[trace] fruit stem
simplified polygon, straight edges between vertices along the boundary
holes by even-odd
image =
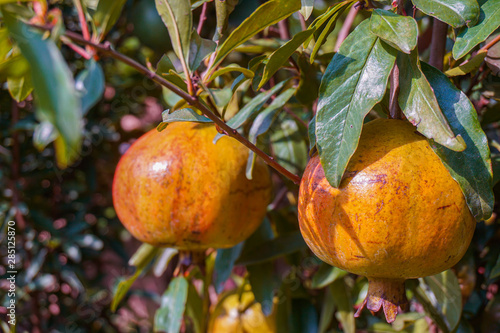
[[[406,297],[405,286],[405,280],[374,278],[368,278],[369,283],[367,296],[356,312],[355,317],[359,317],[365,306],[369,310],[373,313],[379,311],[382,307],[386,319],[388,323],[392,323],[396,318],[397,313],[408,310],[408,301]]]

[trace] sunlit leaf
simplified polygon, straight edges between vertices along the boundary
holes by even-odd
[[[416,126],[418,131],[427,137],[448,148],[457,151],[462,151],[466,148],[466,144],[461,136],[455,136],[440,108],[433,91],[425,76],[423,75],[418,57],[416,49],[409,55],[400,53],[397,58],[400,71],[400,94],[398,100],[400,107],[409,121]]]
[[[180,332],[184,313],[186,308],[186,304],[188,295],[189,283],[183,276],[178,276],[171,280],[168,288],[162,296],[160,308],[156,311],[154,321],[154,331],[165,331],[169,333],[176,333]]]
[[[458,59],[462,57],[475,47],[477,45],[482,42],[500,26],[500,0],[491,0],[485,1],[483,0],[480,9],[479,20],[477,24],[463,29],[458,35],[452,51],[453,58]]]
[[[271,136],[271,140],[275,158],[278,162],[291,172],[297,174],[303,172],[307,163],[308,157],[308,151],[304,136],[299,130],[297,123],[294,120],[288,119],[280,122],[279,127],[277,127]]]
[[[416,47],[418,35],[418,27],[416,21],[411,17],[398,15],[391,12],[380,9],[375,9],[370,20],[370,28],[373,33],[395,48],[405,53],[408,53]]]
[[[214,37],[214,41],[219,41],[224,35],[225,31],[227,28],[228,20],[229,16],[234,9],[239,0],[215,0],[216,18],[216,29]]]
[[[26,73],[25,75],[18,77],[11,77],[7,78],[7,83],[9,92],[14,99],[18,102],[20,102],[24,100],[30,95],[33,90],[33,85],[30,73]]]
[[[466,25],[470,27],[474,25],[478,21],[479,13],[479,6],[476,0],[412,0],[413,4],[420,10],[426,14],[434,17],[456,28]]]
[[[309,18],[313,11],[314,7],[314,1],[316,0],[301,0],[301,4],[302,6],[300,10],[300,13],[303,15],[305,20],[306,20]]]
[[[477,70],[480,66],[485,58],[488,52],[487,51],[483,51],[476,54],[470,59],[464,63],[456,67],[450,69],[445,72],[445,74],[449,77],[460,76],[465,75],[472,72]]]
[[[390,72],[394,64],[396,56],[396,50],[383,42],[375,35],[370,32],[369,21],[365,20],[347,37],[330,63],[322,79],[316,119],[316,131],[317,145],[326,177],[332,186],[338,187],[343,174],[349,160],[356,149],[365,116],[384,96]]]
[[[96,37],[97,41],[101,41],[111,29],[117,21],[120,16],[123,7],[127,0],[99,0],[96,10],[93,16],[93,21],[97,30],[97,35]]]

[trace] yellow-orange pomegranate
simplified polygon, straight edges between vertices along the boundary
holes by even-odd
[[[259,303],[255,301],[254,296],[250,289],[248,287],[241,295],[237,292],[228,295],[216,309],[212,315],[209,331],[209,333],[273,333],[277,331],[276,326],[276,311],[273,311],[269,316],[265,316]]]
[[[245,175],[248,151],[242,144],[229,137],[223,137],[214,144],[213,140],[217,133],[214,125],[183,122],[170,124],[162,133],[154,129],[139,138],[127,151],[121,159],[116,169],[113,184],[113,200],[115,209],[120,220],[133,236],[142,241],[157,246],[173,247],[188,250],[202,250],[210,247],[219,248],[227,248],[235,245],[250,236],[261,223],[271,196],[271,182],[268,168],[263,161],[257,160],[253,170],[253,180],[248,180]]]
[[[407,304],[404,285],[404,280],[436,274],[456,264],[465,253],[473,236],[475,221],[469,210],[461,189],[423,136],[416,132],[416,128],[405,120],[374,120],[364,126],[357,150],[350,160],[339,188],[332,187],[326,179],[318,156],[311,158],[301,181],[299,199],[299,219],[301,231],[308,245],[319,258],[332,265],[356,274],[366,276],[369,281],[368,295],[358,312],[366,305],[369,310],[377,312],[382,306],[388,323],[394,321],[399,307],[404,309]]]

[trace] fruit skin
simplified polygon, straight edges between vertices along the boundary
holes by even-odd
[[[273,311],[269,316],[265,316],[259,303],[255,301],[252,291],[244,291],[240,297],[239,293],[230,294],[223,300],[222,306],[218,308],[216,312],[213,312],[209,333],[273,333],[277,331],[276,326],[276,311]]]
[[[253,180],[248,180],[245,175],[248,153],[248,149],[235,140],[227,136],[223,137],[214,145],[213,140],[217,133],[214,125],[183,122],[171,123],[162,133],[154,129],[139,138],[128,150],[121,159],[116,169],[113,184],[113,201],[118,217],[130,233],[139,240],[157,246],[173,247],[188,250],[202,250],[210,247],[219,248],[231,247],[249,237],[261,223],[271,196],[271,182],[268,167],[258,158],[253,169]]]
[[[350,160],[339,188],[331,187],[326,178],[318,156],[313,157],[308,164],[301,182],[299,197],[299,225],[305,240],[313,252],[322,260],[332,265],[356,274],[367,276],[370,284],[367,301],[369,310],[378,311],[383,304],[388,321],[394,321],[398,306],[405,306],[404,280],[436,274],[456,264],[466,252],[473,235],[475,223],[458,183],[453,179],[439,158],[432,150],[428,142],[410,123],[400,120],[381,119],[370,122],[364,126],[357,150]]]

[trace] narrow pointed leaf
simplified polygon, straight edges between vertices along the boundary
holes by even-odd
[[[291,56],[309,36],[311,36],[315,29],[309,29],[298,33],[289,41],[270,55],[267,63],[265,66],[263,75],[258,87],[259,90],[286,62]]]
[[[230,72],[238,72],[242,73],[245,77],[249,78],[253,78],[254,77],[254,73],[252,70],[238,66],[239,65],[234,65],[229,65],[226,67],[219,69],[213,73],[207,81],[207,82],[211,82],[212,81],[219,76]]]
[[[126,0],[99,0],[96,10],[93,16],[93,21],[97,30],[97,40],[101,41],[111,29],[117,21],[120,16],[121,12]]]
[[[155,0],[157,10],[168,30],[170,38],[171,39],[173,48],[178,58],[183,59],[187,62],[189,58],[190,42],[193,24],[191,10],[191,5],[189,0]]]
[[[452,51],[453,58],[458,59],[465,55],[477,45],[487,39],[500,25],[500,0],[490,0],[486,1],[482,1],[482,4],[480,8],[479,20],[476,25],[463,29],[458,35]]]
[[[329,286],[332,292],[333,298],[334,303],[337,310],[335,314],[338,321],[342,324],[343,330],[346,333],[355,333],[356,328],[354,315],[353,306],[350,293],[349,288],[344,279],[338,279]]]
[[[81,101],[83,114],[86,114],[101,98],[104,92],[105,88],[105,80],[103,71],[100,65],[93,59],[86,62],[86,67],[76,78],[76,83],[75,83],[77,91],[79,92]]]
[[[470,27],[474,25],[478,20],[479,14],[479,6],[476,0],[412,0],[413,4],[420,10],[426,14],[434,17],[456,28],[466,25]]]
[[[478,69],[487,55],[488,51],[482,51],[480,52],[479,52],[470,59],[464,63],[456,67],[450,69],[445,72],[445,73],[448,77],[459,76],[465,75],[474,71]]]
[[[308,153],[307,147],[303,133],[300,132],[297,124],[294,120],[290,119],[279,122],[279,127],[275,130],[271,136],[272,145],[276,160],[289,171],[296,174],[302,173],[307,163]]]
[[[491,216],[494,203],[494,198],[492,190],[492,177],[490,153],[487,138],[480,125],[474,106],[463,92],[457,89],[453,83],[441,72],[428,64],[422,63],[422,68],[434,91],[438,102],[454,133],[462,136],[467,146],[463,152],[455,152],[437,144],[433,144],[433,149],[440,157],[454,179],[458,182],[462,189],[469,207],[477,220],[486,220]]]
[[[217,255],[215,261],[214,277],[213,279],[215,288],[217,293],[221,293],[223,289],[225,283],[230,276],[233,269],[234,265],[240,254],[244,243],[242,242],[230,248],[226,249],[217,249]]]
[[[211,40],[207,39],[201,38],[194,29],[192,33],[189,55],[189,67],[191,71],[195,71],[200,65],[203,60],[208,56],[215,51],[216,43]]]
[[[427,137],[450,149],[457,151],[463,151],[466,147],[464,140],[461,136],[455,136],[441,110],[431,87],[421,70],[417,52],[416,50],[409,55],[400,53],[397,59],[400,70],[400,94],[398,100],[400,106],[408,120],[417,127],[418,131]]]
[[[349,35],[331,61],[323,77],[320,88],[320,94],[316,119],[316,136],[319,153],[326,177],[332,186],[338,187],[349,160],[357,147],[363,122],[366,115],[383,97],[385,93],[389,75],[396,59],[396,50],[383,42],[369,30],[369,21],[364,21]]]
[[[168,110],[162,112],[162,119],[163,123],[182,122],[192,122],[209,123],[213,121],[204,116],[200,115],[188,107],[183,109],[177,110],[172,113],[169,113]]]
[[[300,1],[298,0],[272,0],[265,3],[258,8],[244,21],[232,32],[224,43],[219,48],[212,68],[217,67],[230,52],[240,45],[265,28],[278,22],[286,18],[301,8]]]
[[[370,19],[370,28],[373,33],[395,48],[405,53],[408,53],[416,47],[418,35],[418,27],[416,21],[411,17],[398,15],[391,12],[380,9],[375,9]]]
[[[30,64],[31,74],[34,90],[38,116],[41,120],[52,122],[60,136],[56,140],[56,156],[58,164],[61,168],[65,168],[78,158],[82,135],[81,131],[83,126],[81,106],[71,72],[56,44],[51,39],[43,39],[42,35],[14,17],[8,10],[3,10],[4,21],[11,35],[17,42],[24,56]]]
[[[215,0],[216,18],[216,29],[215,34],[213,40],[218,41],[225,36],[224,35],[227,28],[229,16],[234,9],[239,0]]]
[[[304,17],[306,21],[310,16],[311,15],[314,8],[314,1],[316,0],[301,0],[301,7],[300,12]]]
[[[14,99],[18,102],[20,102],[24,100],[30,95],[33,90],[33,85],[30,73],[26,73],[25,75],[18,77],[11,77],[7,78],[7,83],[9,92]]]
[[[176,333],[180,332],[184,313],[185,312],[189,286],[188,281],[182,276],[178,276],[171,280],[167,290],[163,294],[160,307],[156,312],[154,320],[154,331],[164,331],[170,333]]]

